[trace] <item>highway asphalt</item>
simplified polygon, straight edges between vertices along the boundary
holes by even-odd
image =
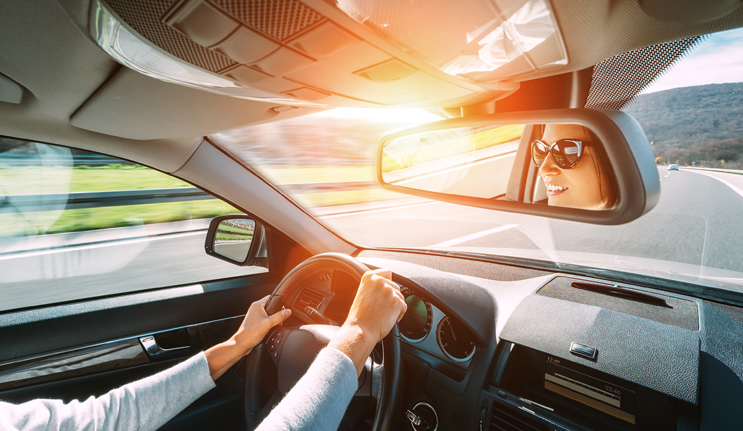
[[[685,170],[670,172],[660,169],[662,196],[656,208],[636,221],[620,226],[600,226],[503,213],[436,202],[407,200],[403,206],[370,208],[360,212],[324,215],[322,219],[357,244],[370,247],[392,247],[455,248],[469,250],[512,250],[547,259],[575,254],[608,256],[618,265],[656,266],[660,270],[676,264],[698,271],[699,276],[722,273],[735,278],[743,277],[743,175]],[[203,250],[205,232],[201,231],[10,255],[0,255],[0,311],[49,303],[176,285],[181,285],[251,273],[256,269],[238,267],[206,255]]]
[[[412,247],[439,248],[443,245],[463,249],[528,249],[537,257],[542,250],[544,259],[549,259],[550,251],[612,255],[618,262],[646,264],[642,259],[651,259],[738,272],[743,274],[743,176],[716,172],[683,170],[670,172],[661,167],[659,171],[661,182],[661,197],[656,207],[638,220],[619,226],[603,226],[511,214],[435,202],[423,203],[382,211],[325,217],[326,222],[342,232],[353,232],[348,236],[357,244],[379,247]]]
[[[205,231],[148,238],[143,238],[92,245],[23,254],[0,256],[0,311],[43,304],[171,286],[183,285],[249,274],[266,270],[258,267],[240,267],[209,256],[204,251]]]

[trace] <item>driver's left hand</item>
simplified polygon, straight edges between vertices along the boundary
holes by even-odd
[[[283,309],[270,316],[267,313],[265,308],[270,296],[266,296],[260,300],[252,303],[240,327],[233,337],[239,347],[244,348],[245,354],[249,353],[255,346],[261,342],[271,328],[280,324],[291,315],[291,310],[282,308]]]
[[[204,352],[209,368],[211,377],[215,380],[261,342],[270,329],[287,319],[291,314],[290,310],[284,309],[270,316],[266,312],[265,306],[268,301],[269,295],[260,300],[252,303],[239,329],[229,340],[212,347]]]

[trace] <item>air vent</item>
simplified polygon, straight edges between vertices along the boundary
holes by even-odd
[[[324,299],[324,295],[312,289],[306,288],[300,293],[296,303],[298,309],[303,309],[308,306],[317,310],[318,310]]]
[[[493,403],[493,406],[490,425],[490,429],[516,431],[549,431],[549,426],[542,423],[526,414],[513,409],[509,409],[502,406],[497,403]]]

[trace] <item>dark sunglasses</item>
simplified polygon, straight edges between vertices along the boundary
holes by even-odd
[[[589,145],[580,140],[562,139],[548,145],[540,140],[534,140],[531,144],[531,153],[533,163],[538,167],[542,166],[547,156],[551,153],[553,162],[561,169],[570,169],[576,166],[580,161],[583,151],[584,146]]]

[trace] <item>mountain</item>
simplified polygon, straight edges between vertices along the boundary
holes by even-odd
[[[680,88],[642,95],[623,110],[630,114],[641,124],[653,146],[656,156],[662,157],[664,162],[687,164],[694,162],[717,167],[723,166],[736,167],[743,164],[743,82],[741,83],[717,84]]]

